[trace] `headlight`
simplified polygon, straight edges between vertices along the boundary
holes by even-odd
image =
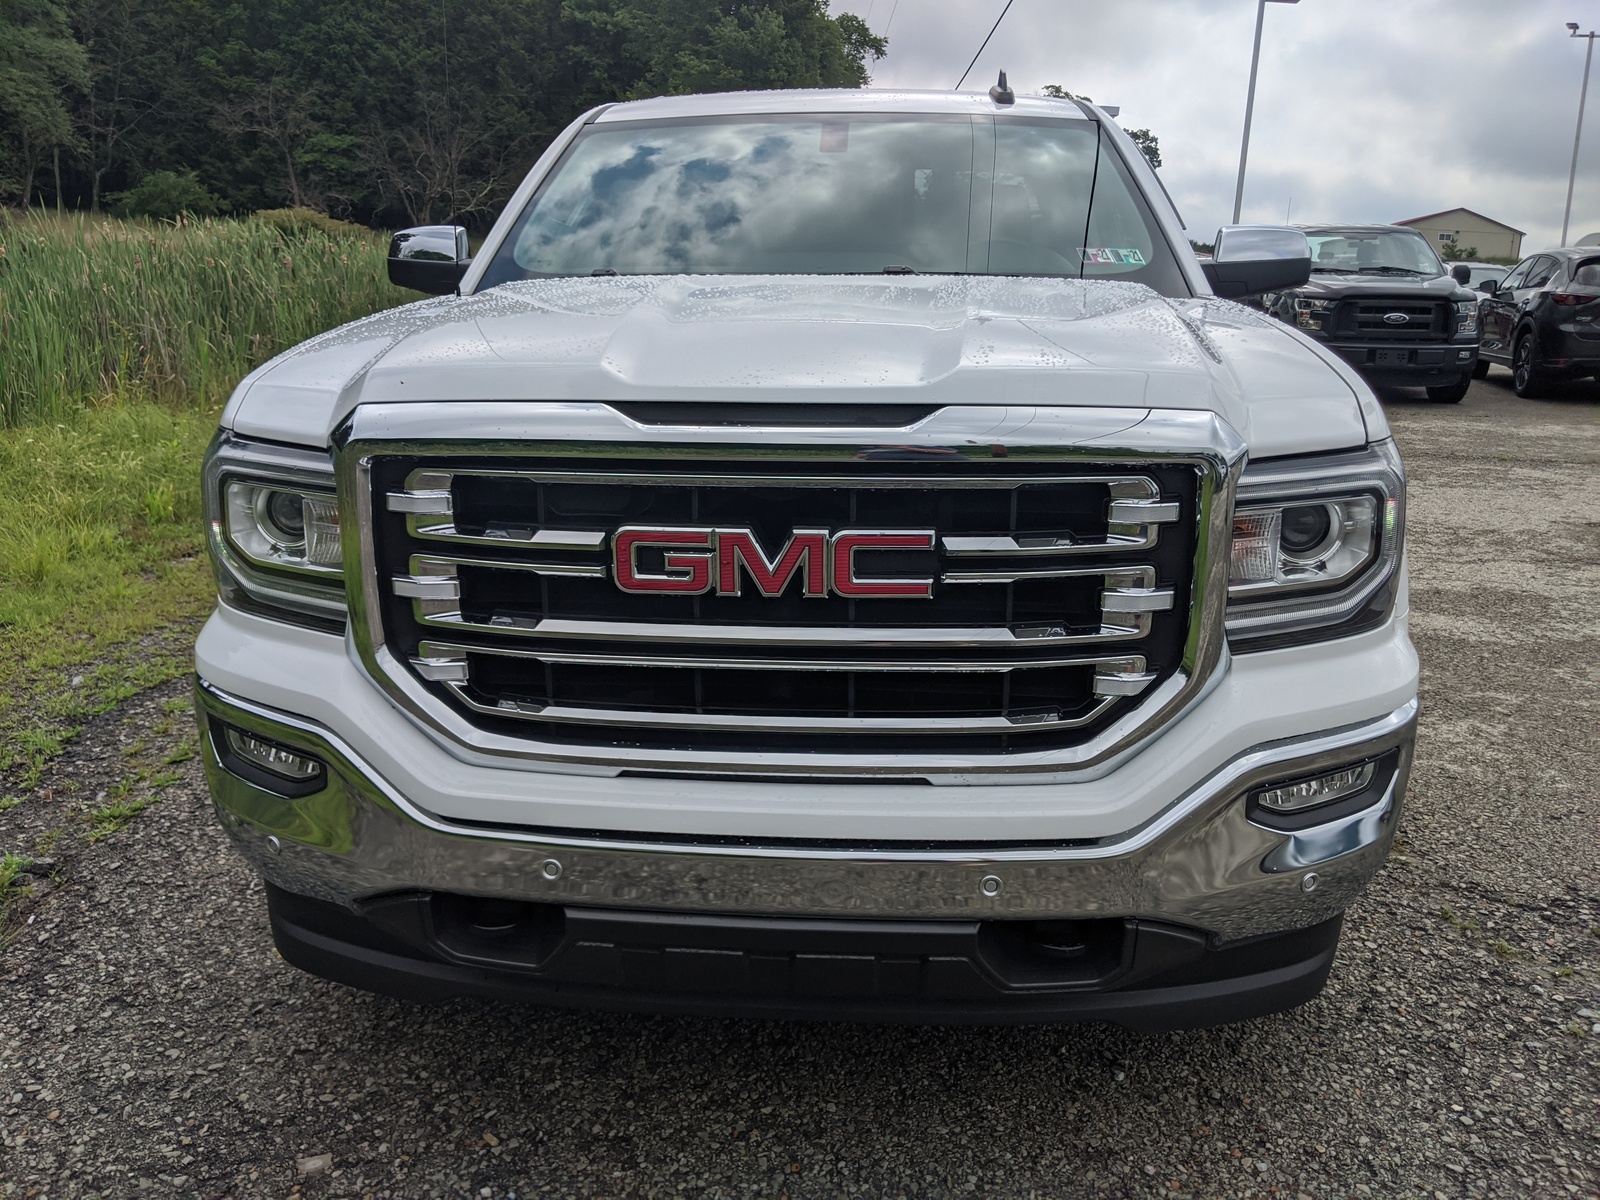
[[[1392,609],[1403,539],[1405,478],[1392,440],[1352,452],[1259,462],[1248,467],[1241,481],[1234,515],[1227,626],[1230,645],[1237,650],[1261,649],[1352,634],[1382,623]]]
[[[339,513],[331,460],[327,452],[243,439],[226,432],[219,434],[207,455],[204,472],[209,531],[208,546],[222,599],[233,606],[321,628],[340,628],[346,615]]]
[[[1456,317],[1456,331],[1458,335],[1476,334],[1478,327],[1478,315],[1479,307],[1477,301],[1459,301],[1454,304]]]
[[[1322,329],[1327,318],[1338,301],[1299,297],[1294,300],[1295,320],[1298,327],[1308,329]]]
[[[343,559],[336,497],[321,492],[232,479],[226,485],[226,534],[232,545],[257,565],[284,567],[301,571],[338,573]]]

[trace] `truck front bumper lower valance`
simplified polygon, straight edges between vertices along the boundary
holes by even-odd
[[[1415,700],[1376,720],[1302,739],[1261,746],[1236,757],[1142,826],[1115,837],[1075,842],[998,845],[899,842],[868,845],[661,837],[476,825],[442,820],[420,809],[385,781],[331,730],[227,694],[200,679],[196,686],[205,768],[220,818],[239,851],[270,883],[288,893],[342,906],[353,913],[403,893],[434,894],[631,911],[938,921],[1029,921],[1125,918],[1168,922],[1203,931],[1217,944],[1315,926],[1342,913],[1383,861],[1394,835],[1409,774],[1417,711]],[[1368,792],[1287,820],[1252,807],[1254,791],[1370,762],[1377,764]]]

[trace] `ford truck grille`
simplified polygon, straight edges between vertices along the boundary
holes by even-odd
[[[374,588],[384,644],[415,682],[479,729],[548,744],[731,751],[1006,752],[1078,745],[1103,730],[1179,667],[1190,632],[1200,471],[1186,462],[1034,463],[888,449],[844,462],[701,461],[685,466],[606,457],[376,453],[367,458]]]
[[[1401,341],[1440,341],[1450,337],[1451,304],[1406,298],[1379,299],[1344,300],[1339,306],[1333,326],[1334,337],[1356,340]]]

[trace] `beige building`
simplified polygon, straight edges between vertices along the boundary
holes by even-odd
[[[1518,259],[1522,254],[1521,246],[1524,232],[1465,208],[1457,208],[1400,221],[1395,224],[1413,229],[1422,234],[1437,249],[1446,243],[1453,242],[1465,249],[1475,248],[1479,257]]]

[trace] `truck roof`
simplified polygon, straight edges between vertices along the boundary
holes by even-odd
[[[1066,118],[1102,115],[1090,105],[1046,97],[1018,95],[1012,105],[998,105],[985,93],[879,89],[789,89],[659,97],[615,104],[596,117],[597,123],[752,114],[895,112],[939,114],[1009,114]]]
[[[1374,233],[1387,232],[1416,234],[1415,230],[1391,224],[1375,223],[1362,223],[1323,222],[1302,224],[1297,223],[1291,227],[1296,228],[1308,233]]]

